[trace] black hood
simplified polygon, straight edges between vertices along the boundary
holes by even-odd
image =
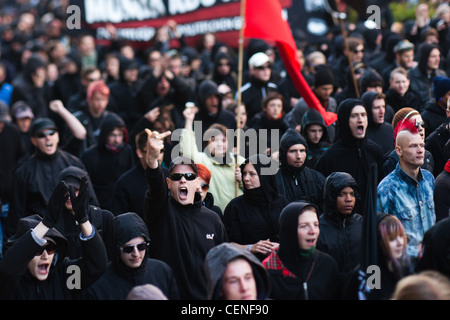
[[[55,265],[59,264],[64,258],[66,255],[68,243],[67,239],[55,228],[50,228],[44,236],[44,238],[49,238],[56,243],[56,250],[55,255],[53,259],[52,266],[52,271],[55,267]],[[43,220],[38,214],[34,214],[20,219],[18,223],[16,233],[8,239],[6,245],[10,247],[19,239],[26,233],[30,230],[34,228]]]
[[[200,107],[200,111],[206,113],[207,113],[207,111],[205,107],[205,101],[207,97],[213,94],[217,96],[219,100],[219,112],[221,109],[222,101],[222,97],[218,90],[218,87],[216,83],[211,80],[203,80],[200,84],[198,88],[198,102]]]
[[[289,203],[282,211],[279,220],[279,247],[278,254],[281,260],[287,269],[295,274],[299,279],[303,279],[304,275],[304,271],[299,262],[305,259],[300,254],[301,250],[299,245],[298,236],[298,217],[304,212],[302,212],[307,206],[311,206],[315,208],[317,213],[320,210],[313,204],[301,201],[297,201]]]
[[[206,277],[208,282],[208,300],[220,300],[222,277],[229,262],[237,258],[245,258],[250,264],[252,266],[253,272],[257,286],[257,300],[263,300],[268,298],[270,290],[270,280],[267,271],[255,255],[232,244],[225,242],[210,249],[206,256],[204,265]]]
[[[279,160],[282,167],[287,167],[287,153],[290,147],[297,144],[303,144],[306,148],[306,150],[308,150],[308,146],[305,138],[298,132],[294,129],[293,128],[289,128],[283,135],[280,140]]]
[[[119,128],[123,130],[124,134],[124,145],[128,144],[128,132],[124,121],[121,117],[114,113],[108,113],[105,117],[101,125],[98,143],[98,146],[103,149],[107,147],[104,146],[106,145],[107,137],[114,129]]]
[[[356,105],[364,106],[364,104],[361,100],[352,98],[348,98],[343,101],[339,104],[338,111],[338,119],[337,124],[336,139],[341,141],[345,144],[351,146],[355,146],[355,147],[360,145],[362,139],[356,139],[353,135],[350,129],[349,122],[350,116],[353,109]]]
[[[326,179],[324,189],[324,196],[325,214],[331,217],[337,218],[341,216],[337,209],[336,202],[338,196],[343,188],[350,187],[354,190],[356,199],[355,207],[352,213],[354,213],[357,207],[360,200],[359,187],[357,183],[353,177],[349,173],[343,172],[332,172]]]
[[[248,158],[240,165],[241,173],[243,173],[245,165],[249,163],[254,165],[255,169],[258,174],[261,186],[260,188],[252,189],[247,189],[244,183],[244,188],[243,192],[245,198],[254,198],[251,196],[255,193],[258,193],[258,195],[262,195],[262,197],[254,197],[259,200],[259,204],[263,204],[270,203],[278,197],[278,191],[275,176],[275,172],[271,172],[271,174],[268,172],[262,172],[262,170],[266,171],[270,171],[273,169],[269,167],[271,167],[272,159],[264,155],[260,154],[256,154]],[[266,170],[263,168],[267,168]]]
[[[376,127],[376,125],[373,118],[372,107],[373,109],[373,102],[378,94],[379,93],[368,91],[361,96],[361,99],[364,104],[365,109],[366,109],[368,121],[368,127]]]
[[[79,189],[80,183],[83,176],[86,176],[88,180],[89,196],[89,205],[99,206],[99,205],[92,183],[87,171],[84,170],[78,167],[73,166],[69,166],[61,171],[59,175],[56,183],[59,183],[59,181],[64,180],[69,186],[72,185],[75,189],[75,187]]]
[[[141,236],[145,239],[146,242],[150,242],[150,239],[147,227],[145,223],[139,215],[133,212],[127,212],[116,216],[113,220],[110,232],[110,238],[108,241],[108,254],[116,271],[121,274],[128,273],[133,273],[140,270],[145,270],[145,266],[148,256],[148,250],[147,250],[143,261],[138,270],[133,270],[124,265],[120,257],[120,252],[119,247],[123,245],[134,238]]]
[[[320,113],[320,112],[314,109],[310,108],[305,113],[302,118],[301,123],[301,133],[306,140],[307,138],[306,129],[308,125],[314,124],[322,126],[323,130],[323,134],[321,140],[319,141],[325,141],[328,137],[328,133],[326,124],[323,117]]]

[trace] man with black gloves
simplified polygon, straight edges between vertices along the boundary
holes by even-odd
[[[197,177],[197,166],[192,160],[184,157],[177,157],[171,161],[168,171],[169,175],[166,181],[158,159],[160,152],[164,147],[163,139],[171,134],[170,131],[160,133],[146,129],[148,136],[146,161],[147,165],[145,172],[149,189],[146,194],[144,202],[144,219],[147,225],[152,243],[150,250],[150,257],[164,261],[173,269],[180,295],[180,299],[186,299],[203,300],[207,298],[207,281],[203,266],[207,252],[215,246],[228,240],[224,226],[219,216],[213,211],[202,205],[201,196],[196,191],[199,186],[199,181]]]
[[[17,233],[8,240],[10,246],[0,264],[0,299],[31,300],[57,300],[76,299],[81,292],[95,282],[106,269],[107,259],[106,250],[102,240],[87,218],[87,189],[75,196],[74,188],[69,188],[64,181],[60,181],[51,195],[44,218],[35,215],[24,218],[19,221]],[[63,211],[64,205],[69,197],[69,193],[74,210],[75,217],[81,228],[80,238],[83,249],[83,258],[71,260],[66,256],[67,240],[54,227]]]

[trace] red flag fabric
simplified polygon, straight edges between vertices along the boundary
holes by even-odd
[[[294,83],[297,89],[309,107],[315,109],[321,113],[327,125],[334,123],[338,119],[335,113],[326,111],[312,91],[301,73],[300,63],[297,57],[297,48],[288,23],[282,16],[282,9],[279,0],[241,0],[246,1],[245,10],[245,14],[244,37],[257,38],[275,41],[278,50],[287,72]]]

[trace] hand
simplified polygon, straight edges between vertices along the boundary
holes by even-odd
[[[59,217],[62,213],[66,202],[69,196],[68,187],[64,181],[60,181],[54,190],[49,200],[47,207],[46,213],[42,221],[45,226],[51,228],[55,226]]]
[[[236,167],[235,172],[235,180],[240,183],[242,182],[242,178],[241,171],[240,167]]]
[[[272,242],[268,239],[266,240],[261,240],[259,241],[255,244],[250,247],[250,251],[253,253],[260,253],[265,255],[269,255],[270,254],[279,247],[279,244],[277,243]]]
[[[167,131],[163,133],[159,133],[158,131],[150,131],[149,129],[145,129],[148,137],[147,144],[146,162],[148,167],[154,169],[158,167],[158,158],[161,152],[164,147],[164,140],[167,136],[171,135],[171,131]]]
[[[143,115],[149,121],[153,123],[155,121],[156,121],[160,113],[160,111],[159,107],[156,107],[152,109]]]
[[[51,102],[50,100],[49,106],[50,110],[58,114],[61,109],[65,108],[61,100],[52,100]]]
[[[197,114],[198,109],[195,105],[194,107],[188,107],[183,110],[183,115],[186,121],[188,121],[193,122],[195,117],[196,112]]]
[[[69,186],[69,192],[73,210],[74,214],[76,220],[80,225],[88,220],[88,214],[87,216],[89,201],[89,196],[88,181],[86,176],[83,176],[81,180],[79,189],[78,196],[76,196],[73,186]]]

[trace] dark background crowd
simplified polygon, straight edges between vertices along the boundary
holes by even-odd
[[[320,224],[320,236],[314,247],[326,254],[326,258],[301,248],[301,257],[327,266],[327,274],[339,274],[341,293],[318,289],[308,295],[313,299],[335,299],[355,295],[350,288],[361,259],[363,228],[369,209],[370,189],[368,185],[370,164],[377,164],[377,212],[399,217],[390,228],[381,227],[384,218],[379,217],[379,238],[388,242],[406,234],[403,254],[393,260],[392,253],[381,252],[390,282],[382,284],[387,291],[373,299],[389,299],[401,277],[427,270],[435,270],[450,278],[449,258],[435,257],[449,248],[448,236],[439,235],[450,211],[450,127],[450,7],[448,1],[421,2],[415,5],[415,18],[400,22],[383,9],[381,29],[361,20],[344,22],[345,36],[337,19],[327,34],[313,40],[300,30],[293,31],[303,76],[325,110],[338,114],[336,123],[326,124],[319,112],[309,107],[288,75],[274,43],[249,38],[243,53],[242,86],[238,87],[238,50],[223,43],[212,33],[205,33],[195,46],[187,45],[174,20],[168,20],[144,49],[116,39],[114,25],[107,26],[113,37],[110,45],[98,45],[90,32],[68,30],[66,25],[68,1],[0,1],[0,257],[4,256],[16,239],[24,218],[36,215],[42,218],[48,214],[58,183],[72,181],[78,192],[82,175],[88,177],[89,220],[105,243],[124,240],[116,227],[148,240],[150,257],[156,257],[161,248],[153,248],[152,235],[159,232],[149,225],[148,215],[154,195],[149,190],[156,173],[149,174],[148,130],[161,133],[181,129],[181,140],[164,135],[158,160],[162,177],[170,179],[173,150],[179,150],[198,165],[194,171],[201,184],[198,188],[202,205],[215,212],[223,226],[223,240],[253,254],[269,273],[282,270],[284,276],[309,279],[308,268],[289,256],[286,243],[293,243],[279,232],[293,232],[279,216],[286,210],[286,220],[293,208],[287,205],[301,201],[311,204]],[[78,243],[79,226],[86,221],[59,221],[52,224],[71,244]],[[169,279],[162,290],[170,298],[199,298],[183,291],[184,281],[177,268],[175,274],[178,290]],[[308,299],[306,294],[280,290],[278,274],[272,278],[274,299]],[[227,140],[227,129],[242,129],[244,133],[257,132],[255,139],[247,136],[236,151],[235,142]],[[419,154],[408,158],[406,132],[418,136]],[[261,173],[266,158],[277,163],[277,172],[267,176]],[[153,269],[168,279],[174,266],[169,264]],[[83,248],[73,245],[66,255],[78,259]],[[206,141],[196,141],[193,134],[199,122]],[[125,266],[114,270],[128,277],[130,272]],[[179,240],[195,247],[194,236]],[[332,279],[326,279],[320,285],[334,286]],[[99,288],[95,298],[109,296]],[[220,134],[211,139],[211,129]],[[186,102],[194,102],[194,108],[186,107]],[[108,253],[108,262],[117,259]],[[411,188],[411,192],[391,192]],[[294,209],[304,212],[304,205]],[[304,215],[291,213],[296,219]],[[422,256],[429,260],[420,264]]]

